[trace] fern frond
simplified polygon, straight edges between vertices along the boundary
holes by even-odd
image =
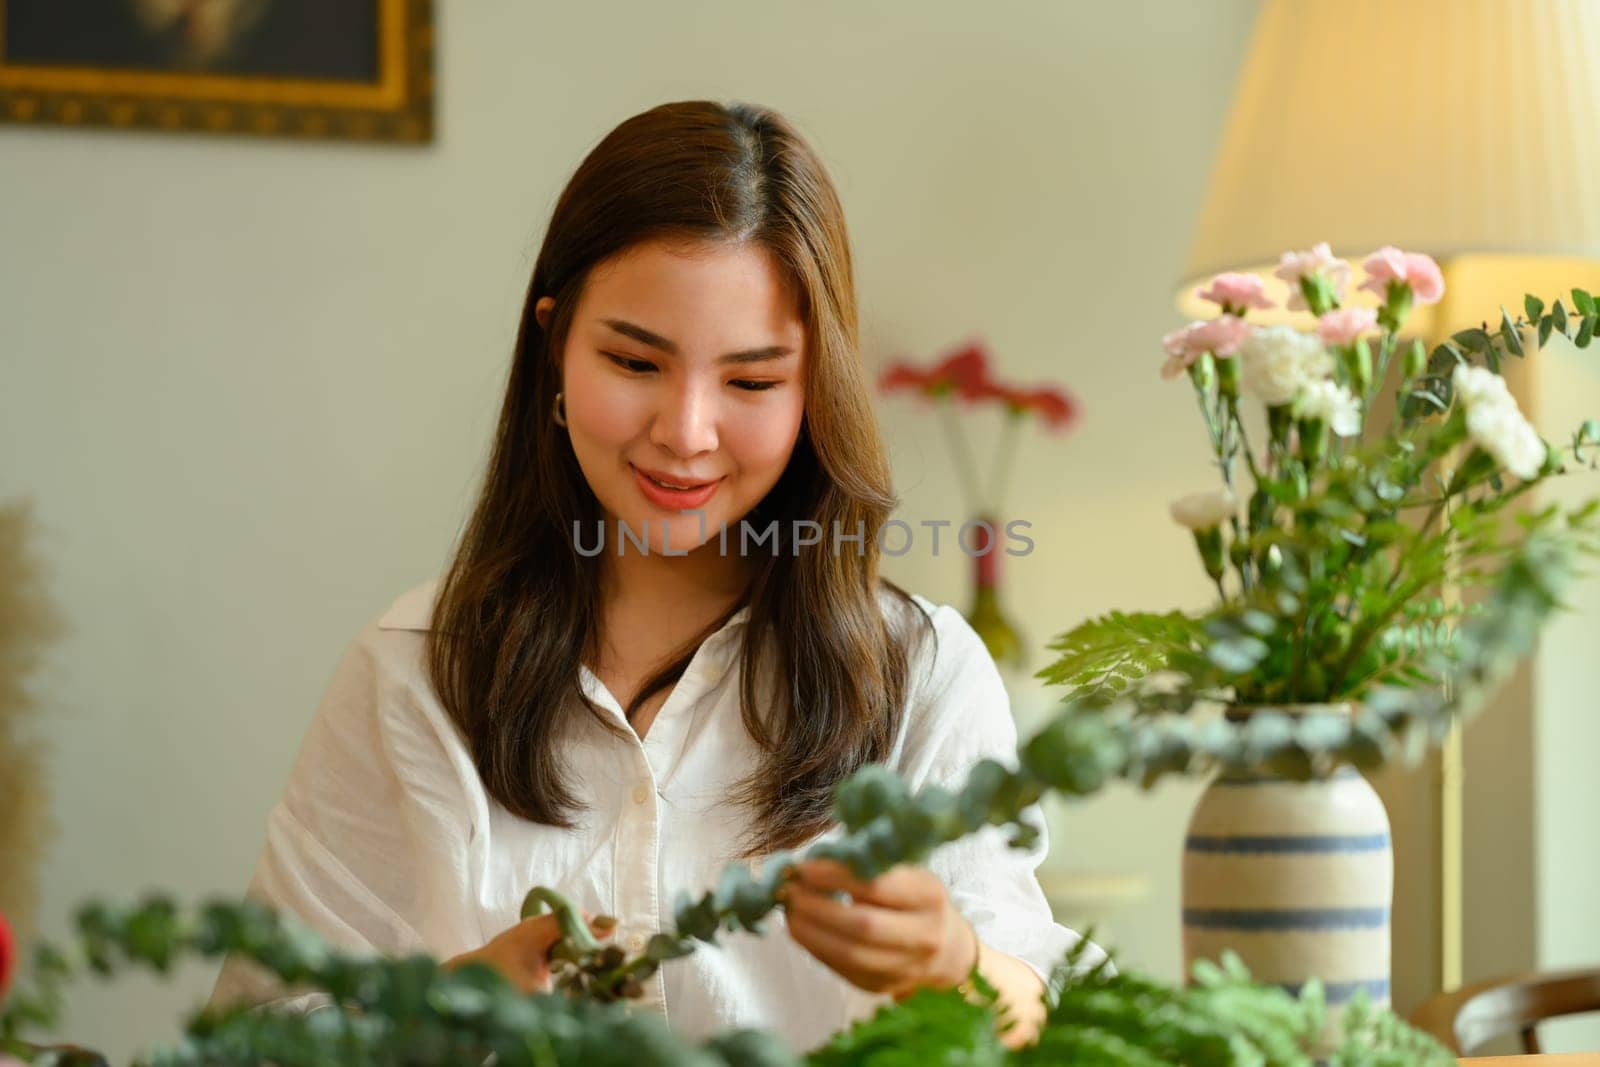
[[[1069,687],[1067,699],[1093,702],[1117,696],[1136,680],[1171,666],[1178,656],[1199,652],[1204,635],[1200,622],[1180,610],[1163,614],[1117,612],[1088,620],[1053,640],[1049,648],[1061,654],[1059,659],[1037,675],[1048,682]]]

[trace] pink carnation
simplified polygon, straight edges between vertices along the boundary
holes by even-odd
[[[1350,273],[1349,263],[1333,255],[1327,242],[1321,242],[1308,251],[1282,253],[1279,268],[1274,272],[1274,276],[1288,283],[1291,293],[1287,306],[1292,310],[1307,310],[1308,306],[1300,289],[1301,279],[1307,275],[1320,274],[1328,281],[1337,300],[1343,300]]]
[[[1164,378],[1174,378],[1191,366],[1200,356],[1208,352],[1219,358],[1232,357],[1251,332],[1251,327],[1243,319],[1230,315],[1224,315],[1215,319],[1193,322],[1189,326],[1163,336],[1163,348],[1169,357],[1161,372]]]
[[[1208,351],[1218,357],[1232,356],[1251,331],[1250,326],[1242,319],[1228,314],[1217,318],[1194,324],[1191,329],[1190,343],[1203,351]]]
[[[1266,295],[1263,280],[1255,274],[1230,272],[1215,276],[1207,288],[1195,290],[1199,299],[1210,301],[1228,309],[1270,309],[1276,306]]]
[[[1398,282],[1406,285],[1411,289],[1413,303],[1419,306],[1437,303],[1443,295],[1444,283],[1440,269],[1434,260],[1425,254],[1404,252],[1393,246],[1385,246],[1367,258],[1362,265],[1369,278],[1361,288],[1372,292],[1381,298],[1386,298],[1389,282]]]
[[[1362,334],[1375,329],[1377,313],[1374,309],[1346,307],[1330,310],[1319,319],[1317,333],[1324,343],[1330,346],[1350,345]]]

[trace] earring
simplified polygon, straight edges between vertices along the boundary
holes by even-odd
[[[558,392],[555,397],[552,414],[553,420],[556,424],[562,427],[567,427],[567,422],[564,404],[564,393]]]

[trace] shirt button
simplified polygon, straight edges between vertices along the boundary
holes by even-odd
[[[641,805],[647,802],[651,791],[650,787],[646,784],[641,783],[634,788],[632,795],[634,802]]]

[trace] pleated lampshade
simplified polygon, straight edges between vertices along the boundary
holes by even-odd
[[[1182,278],[1179,306],[1194,317],[1210,317],[1217,309],[1194,298],[1192,289],[1216,273],[1232,270],[1271,272],[1280,254],[1327,240],[1335,253],[1356,263],[1384,243],[1430,254],[1442,262],[1462,257],[1537,257],[1600,262],[1600,62],[1600,3],[1584,0],[1349,0],[1337,3],[1264,0],[1211,174],[1209,186]],[[1412,322],[1417,332],[1427,333],[1432,325],[1425,316]]]

